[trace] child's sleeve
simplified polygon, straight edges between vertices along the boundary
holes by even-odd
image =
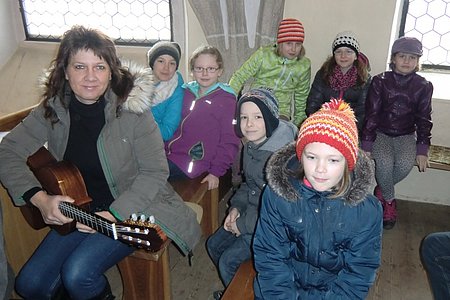
[[[311,64],[309,59],[303,57],[304,63],[304,69],[301,73],[298,79],[298,84],[294,94],[295,107],[294,124],[298,126],[301,124],[306,117],[305,111],[307,98],[310,90],[311,76]]]
[[[306,103],[306,107],[305,112],[307,117],[308,116],[318,111],[321,107],[323,103],[329,100],[330,99],[325,99],[324,92],[323,94],[324,86],[324,85],[322,77],[322,74],[319,70],[316,74],[310,89],[307,99]]]
[[[432,109],[432,100],[433,86],[431,82],[427,82],[427,83],[420,96],[419,97],[418,104],[415,117],[415,122],[417,127],[416,131],[417,135],[417,155],[423,155],[428,156],[428,152],[429,146],[431,142],[431,130],[433,125],[431,117]]]
[[[287,264],[290,253],[289,240],[280,215],[278,211],[277,204],[280,200],[270,188],[266,188],[263,193],[260,217],[258,221],[253,244],[254,259],[257,276],[254,285],[255,295],[256,299],[296,299],[296,287],[293,278],[294,276],[291,267]]]
[[[211,162],[209,173],[217,177],[223,176],[231,166],[239,149],[240,140],[235,133],[233,123],[235,115],[236,99],[233,94],[227,94],[229,95],[220,100],[221,104],[218,108],[218,110],[215,114],[219,122],[220,140],[214,157]]]
[[[234,73],[230,79],[229,84],[235,92],[237,96],[249,78],[255,77],[263,61],[262,56],[263,53],[262,48],[260,48],[252,54],[242,66],[237,70]]]
[[[364,151],[371,152],[372,150],[373,144],[376,138],[376,131],[378,127],[378,116],[381,110],[382,104],[381,96],[383,85],[381,78],[379,76],[375,76],[372,81],[369,89],[365,105],[365,120],[361,137],[361,147]]]

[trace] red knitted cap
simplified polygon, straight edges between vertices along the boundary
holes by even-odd
[[[278,44],[286,42],[299,42],[303,43],[305,36],[304,32],[304,28],[302,24],[299,20],[291,18],[286,18],[281,21],[279,25],[277,37],[277,42]]]
[[[346,159],[350,172],[354,167],[356,162],[358,150],[358,135],[354,113],[349,104],[340,99],[332,99],[328,102],[323,104],[321,109],[307,118],[302,124],[299,132],[299,136],[297,141],[296,148],[297,157],[300,159],[305,146],[310,143],[317,142],[324,143],[338,150]]]

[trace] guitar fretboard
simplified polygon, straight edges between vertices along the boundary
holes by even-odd
[[[67,217],[74,219],[78,222],[88,226],[99,232],[112,238],[115,240],[118,240],[116,227],[114,223],[98,215],[89,212],[75,205],[68,202],[60,202],[59,207],[60,211]]]

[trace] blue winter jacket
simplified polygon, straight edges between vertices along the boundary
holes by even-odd
[[[257,276],[254,283],[256,299],[315,299],[364,299],[376,277],[376,271],[380,264],[381,254],[382,220],[382,209],[378,200],[369,193],[373,177],[373,164],[363,152],[359,152],[351,187],[343,198],[329,198],[331,192],[319,192],[307,186],[289,172],[299,168],[299,163],[295,153],[295,144],[290,144],[272,155],[268,163],[267,172],[269,187],[264,190],[260,215],[255,234],[253,248]]]
[[[181,119],[181,114],[184,91],[182,87],[184,83],[183,79],[181,74],[178,71],[175,73],[178,77],[178,83],[176,88],[171,96],[162,102],[152,107],[151,110],[154,118],[160,130],[163,141],[169,140],[173,135],[175,131],[178,127]]]

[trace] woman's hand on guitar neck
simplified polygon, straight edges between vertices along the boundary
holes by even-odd
[[[68,196],[56,195],[49,195],[44,191],[40,191],[34,195],[29,201],[40,210],[43,219],[46,224],[53,225],[60,225],[71,222],[73,219],[68,218],[62,214],[58,207],[60,202],[64,201],[72,203],[75,201]]]
[[[85,233],[94,233],[97,231],[90,227],[81,223],[77,222],[76,227],[78,231]],[[94,213],[112,222],[117,222],[117,219],[108,211],[102,211]]]

